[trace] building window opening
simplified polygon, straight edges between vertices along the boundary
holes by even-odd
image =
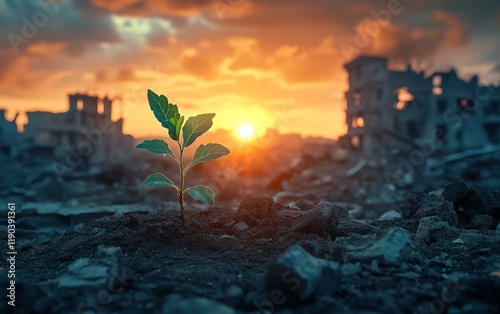
[[[488,140],[490,143],[495,145],[500,144],[500,125],[496,124],[485,124],[484,126],[485,132],[486,130]]]
[[[97,108],[98,114],[102,115],[104,112],[104,104],[102,99],[99,99],[97,106]]]
[[[457,111],[460,113],[468,113],[472,114],[477,108],[477,103],[474,99],[468,98],[459,98],[461,99],[457,99]]]
[[[354,104],[355,106],[359,106],[361,103],[361,96],[362,96],[360,91],[355,91],[353,95]]]
[[[447,101],[444,99],[439,99],[437,102],[437,109],[439,113],[444,113],[446,111],[447,107]]]
[[[433,78],[433,94],[436,95],[441,95],[443,92],[441,87],[442,81],[442,77],[439,75],[435,75]]]
[[[361,150],[362,140],[361,136],[357,135],[353,136],[352,136],[350,140],[351,147],[356,150]]]
[[[442,124],[438,124],[436,127],[436,140],[442,143],[443,143],[446,141],[447,135],[447,130],[446,125]]]
[[[414,96],[409,92],[408,88],[404,87],[396,90],[395,92],[397,96],[397,101],[395,104],[395,108],[398,110],[402,110],[406,109],[410,102],[414,101]]]
[[[353,128],[360,128],[364,127],[364,121],[363,117],[359,116],[353,118],[352,125]]]

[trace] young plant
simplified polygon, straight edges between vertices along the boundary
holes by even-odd
[[[221,144],[211,143],[204,145],[200,145],[196,150],[193,159],[189,164],[185,165],[184,160],[184,152],[186,148],[193,144],[196,139],[212,127],[215,113],[211,113],[203,114],[188,118],[184,125],[184,116],[180,116],[177,105],[168,102],[167,96],[159,95],[148,89],[148,101],[151,109],[155,116],[162,126],[168,130],[169,137],[177,143],[179,148],[180,153],[179,158],[171,151],[167,143],[161,139],[146,140],[135,147],[139,149],[144,149],[150,152],[170,157],[175,160],[179,168],[180,180],[178,187],[169,179],[161,173],[156,173],[149,175],[143,183],[146,186],[171,187],[176,189],[181,212],[182,224],[185,225],[184,204],[184,195],[186,192],[193,198],[207,204],[213,206],[215,203],[215,194],[211,188],[201,185],[185,188],[185,177],[188,170],[197,164],[203,162],[207,162],[229,154],[229,150]]]

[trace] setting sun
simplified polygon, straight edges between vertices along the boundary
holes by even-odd
[[[253,126],[249,124],[242,124],[238,129],[238,135],[242,138],[246,140],[250,139],[251,138],[255,135],[255,130]]]

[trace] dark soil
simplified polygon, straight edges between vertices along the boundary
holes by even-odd
[[[178,313],[189,313],[190,298],[201,297],[228,305],[233,313],[496,313],[499,309],[500,275],[494,273],[500,271],[500,240],[495,230],[471,231],[449,227],[429,231],[430,240],[424,244],[416,239],[418,221],[413,218],[371,222],[371,228],[346,218],[340,219],[341,233],[335,239],[314,234],[291,232],[290,225],[294,218],[288,215],[280,215],[270,210],[269,216],[256,221],[256,225],[237,228],[238,214],[232,211],[202,214],[188,212],[185,227],[175,212],[143,215],[131,214],[120,217],[113,216],[91,221],[82,229],[68,231],[63,235],[43,245],[23,247],[17,258],[19,273],[16,313],[165,313],[167,299],[174,296],[187,301],[186,310]],[[269,305],[270,292],[267,287],[266,272],[270,264],[294,244],[299,244],[315,257],[335,261],[342,265],[342,284],[336,294],[308,300],[299,304]],[[71,290],[58,288],[58,279],[68,271],[68,266],[80,258],[92,258],[99,246],[122,248],[124,272],[121,279],[110,286],[110,299],[105,302],[99,300],[100,287]],[[396,266],[371,262],[351,263],[342,258],[343,252],[352,244],[374,241],[396,226],[409,230],[412,238],[412,252],[404,262]],[[213,309],[207,307],[202,313],[218,313]],[[436,216],[437,226],[447,225]],[[452,244],[459,236],[464,244]]]

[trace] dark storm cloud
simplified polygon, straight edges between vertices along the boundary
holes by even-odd
[[[45,26],[38,28],[35,36],[20,44],[22,54],[30,46],[39,42],[63,44],[61,52],[70,57],[79,58],[91,52],[102,43],[119,43],[123,40],[113,21],[114,16],[125,17],[123,24],[131,24],[126,17],[161,18],[169,21],[173,29],[168,29],[156,19],[143,20],[149,27],[149,33],[144,35],[144,42],[147,47],[133,47],[126,41],[122,47],[136,52],[135,61],[146,57],[144,50],[153,47],[154,53],[162,54],[162,49],[171,53],[169,57],[178,61],[177,67],[186,74],[206,80],[214,80],[221,77],[219,71],[223,62],[227,62],[230,70],[235,71],[243,70],[274,71],[288,84],[308,82],[330,82],[341,77],[343,63],[353,56],[346,56],[342,51],[342,44],[353,46],[357,54],[382,54],[400,62],[437,58],[442,52],[465,47],[471,44],[470,40],[488,36],[493,43],[489,50],[496,52],[500,49],[499,30],[500,5],[498,0],[459,1],[455,0],[353,0],[349,1],[325,0],[308,1],[300,0],[170,0],[164,1],[148,0],[75,0],[59,5],[58,12],[51,16]],[[36,12],[45,12],[36,1],[0,0],[0,51],[14,53],[8,34],[13,33],[22,36],[24,18],[31,22]],[[370,36],[367,44],[362,46],[356,45],[356,37],[369,22],[377,22],[376,16],[387,11],[390,5],[395,3],[401,9],[382,25],[375,36]],[[228,44],[234,38],[250,39],[254,42],[249,50],[240,49],[237,44],[232,46]],[[9,55],[0,62],[0,73],[17,60]],[[488,55],[482,54],[484,59],[477,62],[499,62],[493,59],[495,54]],[[198,50],[198,55],[182,55],[186,48]],[[137,70],[127,63],[132,62],[130,58],[122,62],[132,71]],[[217,10],[216,4],[221,2],[225,4],[223,12]],[[206,42],[208,48],[199,48],[200,41]],[[209,25],[198,22],[190,16],[201,19]],[[469,50],[481,50],[480,46]]]
[[[92,4],[98,7],[119,15],[138,16],[146,17],[157,16],[186,15],[196,13],[207,8],[213,4],[214,0],[168,0],[164,1],[138,0],[91,0]]]
[[[45,1],[30,1],[0,0],[0,19],[3,25],[0,30],[0,49],[10,49],[15,53],[23,51],[29,46],[38,42],[60,42],[69,43],[67,52],[72,55],[79,56],[81,51],[85,51],[89,45],[107,42],[119,42],[121,39],[109,15],[91,15],[75,8],[73,1],[64,1],[60,3],[56,3]]]

